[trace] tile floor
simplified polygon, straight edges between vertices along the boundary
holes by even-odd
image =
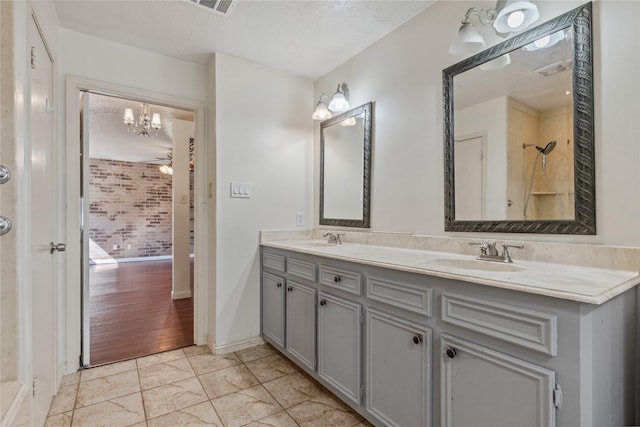
[[[106,426],[110,427],[125,426],[213,426],[226,427],[249,426],[253,427],[264,426],[282,427],[307,426],[363,427],[371,425],[332,394],[267,344],[224,355],[212,355],[206,346],[194,346],[81,371],[64,377],[59,393],[52,403],[45,426]]]

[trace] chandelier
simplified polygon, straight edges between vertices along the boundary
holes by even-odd
[[[129,132],[132,132],[137,135],[141,135],[149,137],[158,135],[158,131],[161,127],[161,122],[159,113],[155,113],[151,114],[149,105],[145,103],[141,103],[141,112],[137,121],[135,121],[132,108],[125,108],[124,118],[124,122],[127,126]]]

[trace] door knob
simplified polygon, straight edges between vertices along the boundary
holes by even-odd
[[[3,184],[9,181],[11,177],[11,172],[6,166],[2,165],[0,165],[0,184]]]
[[[53,251],[64,252],[66,249],[66,244],[62,243],[55,244],[52,242],[50,242],[50,253],[52,254],[55,252]]]
[[[7,234],[11,229],[12,225],[12,223],[10,219],[3,216],[0,216],[0,236]]]

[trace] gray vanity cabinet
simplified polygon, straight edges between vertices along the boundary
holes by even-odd
[[[284,347],[285,343],[285,278],[264,271],[262,279],[262,332],[264,336],[280,347]]]
[[[356,405],[361,405],[361,332],[362,308],[360,304],[353,303],[346,300],[324,292],[318,292],[318,375],[341,393],[347,400]]]
[[[463,426],[486,427],[506,426],[537,427],[554,427],[556,410],[554,406],[555,372],[519,359],[467,341],[446,335],[441,335],[442,364],[441,368],[442,406],[442,426],[447,427]]]
[[[292,280],[287,281],[286,296],[286,349],[301,363],[311,370],[315,370],[316,358],[316,342],[315,289]]]
[[[368,308],[366,315],[366,410],[383,424],[390,426],[431,426],[430,406],[431,374],[431,329],[425,327],[416,323],[410,322],[374,309]]]

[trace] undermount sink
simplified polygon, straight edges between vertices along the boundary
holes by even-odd
[[[297,244],[301,246],[310,247],[337,247],[338,245],[334,243],[323,242],[319,242],[317,241],[313,242],[309,241],[311,242],[298,242]]]
[[[469,259],[438,259],[428,262],[430,263],[439,266],[450,268],[470,270],[490,271],[495,272],[514,272],[523,271],[524,268],[513,264],[489,261]]]

